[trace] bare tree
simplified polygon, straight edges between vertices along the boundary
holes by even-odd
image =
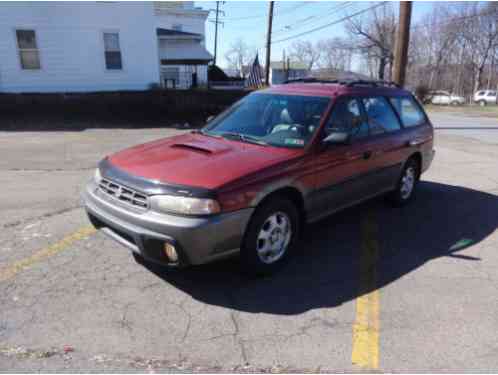
[[[238,70],[242,73],[242,67],[246,65],[250,64],[255,57],[257,52],[254,48],[249,47],[242,38],[240,38],[230,45],[230,49],[226,52],[225,57],[228,63],[229,68]]]
[[[491,62],[496,53],[498,46],[498,4],[493,2],[489,2],[482,8],[479,3],[468,3],[464,13],[467,17],[462,23],[463,37],[468,43],[470,51],[470,59],[474,72],[474,80],[473,91],[477,91],[482,86],[483,75],[486,65]]]
[[[317,65],[321,68],[340,70],[350,70],[353,56],[353,50],[346,41],[338,37],[334,37],[336,38],[322,40],[318,41],[315,48],[321,52]]]
[[[441,84],[442,68],[448,65],[452,58],[458,43],[458,25],[452,22],[451,5],[443,4],[436,4],[433,9],[433,13],[423,18],[421,22],[415,25],[415,30],[412,34],[410,46],[409,61],[409,68],[420,67],[419,73],[424,78],[425,82],[429,88],[434,88]]]
[[[291,59],[301,63],[305,64],[310,71],[317,63],[320,56],[320,50],[314,47],[312,43],[308,41],[304,41],[298,40],[291,45],[290,51],[290,55]]]
[[[367,59],[375,59],[377,67],[377,77],[383,81],[387,69],[389,69],[389,76],[394,58],[394,52],[396,28],[397,22],[392,5],[389,3],[379,8],[375,8],[364,17],[353,18],[346,24],[346,28],[353,42],[354,47]]]

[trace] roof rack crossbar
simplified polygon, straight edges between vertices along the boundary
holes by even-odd
[[[312,77],[305,77],[307,78],[302,78],[290,79],[283,82],[283,84],[302,83],[339,83],[339,81],[337,80],[327,80],[319,79]]]
[[[283,82],[283,84],[302,83],[320,83],[337,84],[344,85],[349,87],[358,86],[364,86],[368,85],[374,87],[386,86],[390,86],[398,88],[401,88],[397,83],[389,81],[377,80],[346,80],[348,79],[340,80],[332,80],[320,79],[312,77],[308,77],[306,78],[300,78],[287,80]]]
[[[354,80],[353,81],[349,81],[346,85],[350,87],[358,85],[370,85],[375,87],[384,86],[393,86],[399,88],[401,87],[396,83],[391,81],[375,80]]]

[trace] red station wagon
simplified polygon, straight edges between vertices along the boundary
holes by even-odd
[[[387,83],[364,81],[334,81],[302,80],[251,93],[212,120],[201,130],[132,147],[107,157],[101,161],[84,194],[85,204],[91,223],[144,259],[168,266],[180,266],[201,264],[240,253],[241,265],[252,273],[267,274],[277,269],[291,256],[304,225],[375,196],[386,194],[395,205],[404,205],[412,199],[421,174],[429,167],[433,158],[433,128],[423,109],[409,92]]]

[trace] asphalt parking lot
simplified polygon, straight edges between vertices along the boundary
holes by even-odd
[[[93,129],[71,132],[0,132],[0,210],[0,371],[110,370],[137,371],[250,371],[254,370],[351,371],[498,371],[498,120],[437,113],[431,117],[436,126],[436,157],[431,169],[424,176],[415,202],[406,208],[392,209],[379,198],[307,227],[296,259],[273,278],[249,279],[239,274],[236,259],[176,272],[138,264],[128,251],[90,228],[80,202],[80,193],[100,158],[120,148],[180,132],[172,129]]]

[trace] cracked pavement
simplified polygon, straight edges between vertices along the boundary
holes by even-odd
[[[481,119],[437,113],[430,117],[437,126],[462,126],[463,130],[436,130],[436,159],[420,185],[418,197],[412,205],[399,209],[391,209],[379,198],[307,227],[295,260],[273,278],[249,279],[239,273],[237,259],[176,271],[137,263],[128,251],[100,233],[91,234],[35,262],[0,284],[0,371],[161,371],[165,372],[272,371],[362,371],[351,364],[352,334],[360,278],[361,224],[366,212],[375,212],[378,228],[379,255],[376,288],[380,293],[380,371],[457,371],[461,372],[498,371],[498,180],[498,120],[491,124],[497,128],[473,132],[467,128]],[[180,132],[168,129],[94,129],[71,132],[0,132],[0,176],[4,194],[0,195],[0,271],[26,259],[88,225],[80,200],[80,193],[100,158],[121,148]]]

